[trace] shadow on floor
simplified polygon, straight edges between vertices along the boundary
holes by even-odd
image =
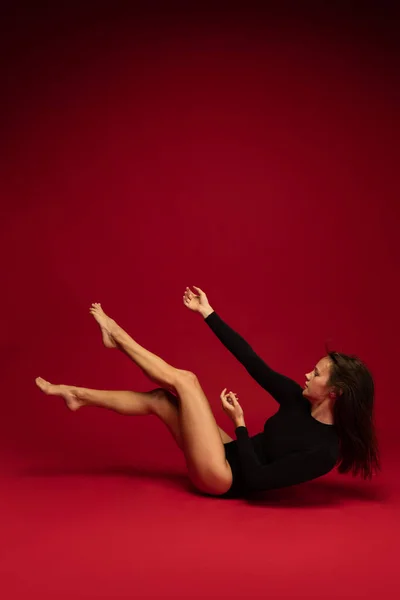
[[[349,504],[353,502],[378,503],[387,501],[389,497],[388,491],[384,486],[365,482],[344,482],[326,481],[322,480],[308,482],[298,486],[254,494],[251,498],[247,498],[247,502],[254,506],[277,508],[285,507],[311,508],[329,506],[335,506],[343,504]]]
[[[387,489],[382,485],[356,481],[345,482],[327,481],[322,480],[308,482],[301,485],[255,494],[245,499],[232,498],[235,500],[242,500],[255,507],[276,508],[311,508],[329,506],[334,506],[356,502],[374,503],[387,501],[389,497]],[[205,496],[194,488],[185,473],[171,469],[163,470],[150,467],[138,467],[126,465],[112,465],[99,467],[59,466],[36,466],[23,469],[19,474],[24,477],[70,477],[74,476],[97,477],[124,477],[132,479],[148,479],[161,481],[165,487],[183,490],[198,496]]]
[[[186,475],[180,471],[155,469],[151,467],[138,467],[127,465],[111,465],[109,466],[92,467],[88,466],[83,467],[75,466],[37,466],[24,468],[19,474],[24,477],[124,477],[132,479],[142,479],[162,481],[167,487],[171,487],[189,490],[191,489],[191,484]]]

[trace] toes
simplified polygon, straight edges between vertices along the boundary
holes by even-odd
[[[40,377],[37,377],[35,381],[36,384],[42,391],[46,391],[49,387],[50,389],[51,384],[47,381]]]

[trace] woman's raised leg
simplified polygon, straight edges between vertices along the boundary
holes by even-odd
[[[147,392],[142,392],[106,390],[99,390],[66,385],[55,385],[39,377],[35,380],[39,388],[47,395],[61,396],[70,410],[75,411],[84,406],[94,406],[108,409],[123,415],[138,416],[155,415],[166,425],[179,447],[183,450],[182,434],[178,410],[179,403],[176,397],[168,391],[160,388]],[[223,444],[232,441],[231,437],[218,427]]]
[[[151,380],[155,381],[162,387],[175,391],[179,401],[179,419],[184,451],[190,477],[195,485],[202,491],[216,495],[225,493],[229,488],[232,482],[232,474],[230,466],[225,457],[224,444],[209,403],[195,375],[189,372],[173,367],[157,356],[142,347],[134,340],[113,320],[108,317],[103,311],[100,304],[93,304],[90,311],[100,326],[104,337],[108,336],[110,341],[122,349],[144,372]]]
[[[232,484],[232,473],[231,468],[225,456],[224,443],[231,441],[231,437],[225,441],[221,438],[220,432],[208,401],[196,376],[192,372],[182,371],[175,383],[179,400],[179,417],[180,429],[182,437],[183,449],[190,478],[196,487],[206,493],[214,495],[221,495],[228,491]]]
[[[162,359],[141,346],[121,327],[112,319],[105,314],[100,304],[96,303],[91,306],[90,311],[99,325],[101,330],[104,344],[107,347],[117,347],[129,357],[145,374],[150,379],[162,387],[175,391],[174,382],[180,370],[168,364]]]

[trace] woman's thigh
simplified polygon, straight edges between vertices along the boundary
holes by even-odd
[[[153,411],[167,427],[175,440],[180,449],[183,449],[182,442],[182,436],[179,418],[178,406],[179,406],[177,397],[169,391],[161,388],[153,391],[154,399],[154,404]],[[218,428],[223,444],[229,443],[234,440],[222,429],[218,425]]]

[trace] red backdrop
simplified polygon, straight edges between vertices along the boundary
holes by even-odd
[[[142,14],[128,20],[67,20],[64,14],[51,23],[25,22],[24,39],[11,49],[7,95],[12,102],[4,125],[3,210],[0,247],[4,259],[2,304],[3,326],[1,358],[5,389],[0,444],[10,458],[65,453],[69,437],[74,436],[73,452],[89,451],[96,455],[133,457],[145,444],[131,436],[153,437],[153,422],[116,421],[108,414],[69,415],[57,400],[44,400],[34,388],[34,376],[91,387],[148,389],[139,369],[102,348],[97,329],[87,313],[91,301],[99,301],[140,342],[176,366],[195,370],[218,412],[220,391],[225,385],[240,392],[250,429],[257,429],[274,405],[253,383],[196,316],[184,309],[181,299],[186,284],[205,288],[215,309],[275,367],[301,381],[323,353],[328,338],[338,350],[359,354],[371,366],[377,386],[377,417],[383,444],[396,441],[399,406],[395,386],[398,335],[398,179],[394,169],[396,112],[394,71],[387,52],[359,31],[345,32],[296,20],[261,25],[242,14],[242,21],[170,15]]]
[[[82,15],[18,16],[8,27],[6,79],[2,120],[2,211],[0,245],[2,258],[2,416],[0,422],[1,469],[14,473],[38,467],[127,464],[165,468],[184,463],[166,430],[152,419],[131,419],[91,409],[69,414],[60,399],[43,397],[34,386],[35,377],[96,388],[146,390],[152,386],[128,359],[102,347],[99,332],[87,309],[96,300],[141,343],[177,367],[193,370],[198,376],[223,428],[233,429],[219,407],[219,393],[225,386],[239,393],[250,432],[255,434],[277,406],[246,374],[197,316],[184,309],[182,295],[186,285],[201,286],[220,315],[243,335],[271,366],[300,381],[324,353],[325,340],[340,351],[357,354],[370,365],[376,381],[376,413],[383,458],[390,463],[398,449],[399,404],[397,386],[399,223],[398,178],[395,168],[398,106],[394,40],[378,18],[355,22],[295,16],[219,12],[180,14],[173,12]]]

